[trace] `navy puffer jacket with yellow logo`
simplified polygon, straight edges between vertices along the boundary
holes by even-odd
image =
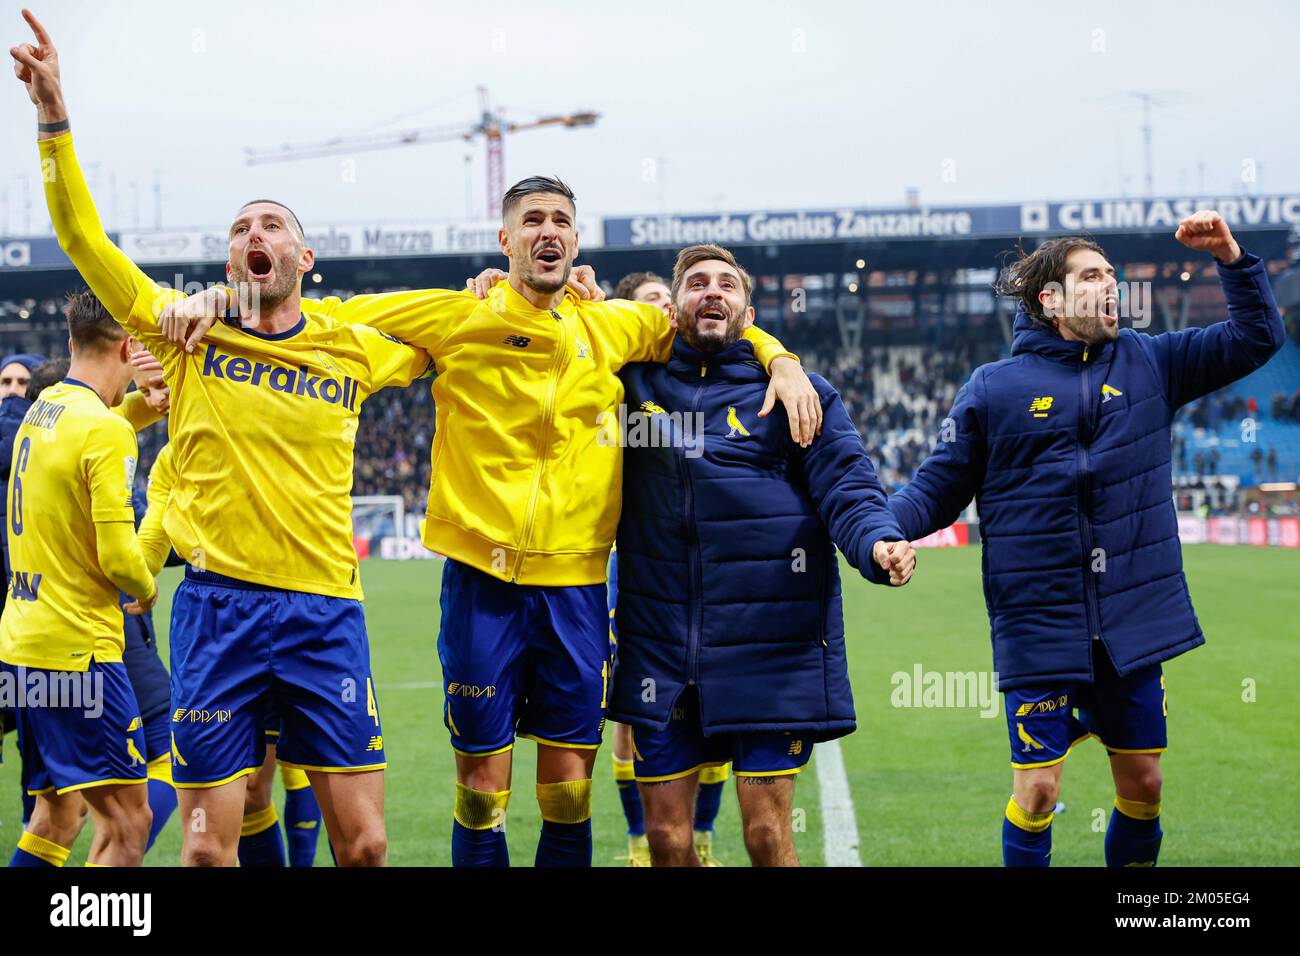
[[[1097,653],[1107,652],[1120,675],[1173,657],[1205,642],[1184,578],[1172,490],[1171,422],[1179,407],[1241,378],[1265,363],[1282,345],[1285,333],[1261,259],[1245,254],[1237,262],[1217,267],[1230,318],[1208,327],[1152,336],[1123,328],[1115,342],[1091,348],[1064,339],[1023,312],[1016,317],[1011,358],[978,368],[956,397],[947,429],[908,487],[890,499],[890,508],[905,534],[914,539],[951,524],[974,496],[980,520],[984,587],[991,626],[994,662],[1002,690],[1063,681],[1092,681]]]
[[[836,391],[816,374],[810,377],[823,403],[823,431],[806,450],[791,441],[788,420],[781,407],[759,419],[769,379],[744,339],[711,356],[699,353],[677,337],[668,366],[638,363],[622,370],[626,401],[623,507],[617,534],[618,582],[618,654],[608,717],[646,728],[664,727],[682,690],[697,687],[704,732],[799,731],[816,741],[839,737],[855,729],[855,714],[847,667],[836,547],[872,582],[889,582],[870,556],[876,541],[900,539],[866,450]]]

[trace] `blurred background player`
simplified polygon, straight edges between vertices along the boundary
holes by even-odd
[[[1014,785],[1001,832],[1006,866],[1048,866],[1051,854],[1051,827],[1065,760],[1074,745],[1094,735],[1108,751],[1116,797],[1104,844],[1108,866],[1154,866],[1159,854],[1162,781],[1159,760],[1167,745],[1165,678],[1160,664],[1205,642],[1185,582],[1172,490],[1170,422],[1180,407],[1251,373],[1280,349],[1286,336],[1262,261],[1242,250],[1218,212],[1203,211],[1182,220],[1174,237],[1185,246],[1214,255],[1229,320],[1156,336],[1121,328],[1116,272],[1096,243],[1078,236],[1046,241],[1005,269],[998,291],[1018,301],[1011,358],[979,367],[957,395],[942,436],[909,485],[890,499],[890,508],[909,540],[946,528],[975,497],[983,546],[984,587],[991,627],[994,664],[1005,699]]]
[[[729,250],[711,244],[683,248],[674,265],[671,315],[678,334],[668,365],[633,363],[622,371],[627,404],[643,421],[627,423],[630,435],[642,425],[661,429],[659,441],[628,441],[624,469],[624,505],[620,522],[620,642],[609,713],[635,725],[633,751],[655,866],[700,866],[692,831],[700,770],[734,761],[745,845],[754,866],[797,866],[791,816],[795,776],[807,765],[814,743],[844,736],[855,728],[839,591],[837,547],[868,581],[904,585],[913,571],[911,547],[895,526],[871,461],[835,390],[819,376],[811,377],[824,409],[824,432],[806,448],[790,440],[784,421],[758,418],[767,382],[749,344],[740,337],[754,318],[751,278]]]
[[[6,355],[0,362],[0,489],[6,489],[0,496],[0,571],[3,575],[4,586],[0,593],[0,613],[2,613],[9,587],[8,541],[6,511],[8,497],[7,488],[13,449],[13,439],[31,402],[26,395],[31,372],[46,361],[45,356],[32,353]],[[0,708],[0,763],[4,758],[4,737],[12,730],[16,729],[16,719],[11,710]],[[23,823],[29,819],[34,800],[23,790]]]
[[[24,11],[39,44],[15,46],[16,72],[36,107],[47,204],[61,246],[116,321],[150,342],[172,386],[170,433],[178,479],[187,493],[170,496],[164,520],[169,538],[190,563],[174,601],[171,633],[173,773],[186,819],[202,810],[206,827],[184,827],[182,861],[189,865],[235,864],[248,776],[264,763],[264,705],[274,700],[285,723],[278,753],[311,777],[340,864],[383,865],[388,854],[383,812],[383,737],[371,671],[356,553],[350,533],[353,447],[360,406],[369,394],[388,385],[405,385],[426,372],[428,355],[371,330],[304,314],[300,308],[302,275],[315,263],[298,218],[282,204],[260,199],[243,206],[230,227],[228,275],[250,293],[240,304],[241,324],[223,324],[200,356],[171,347],[156,325],[159,309],[181,294],[161,288],[126,257],[105,235],[75,156],[54,47],[42,25]],[[214,710],[227,720],[195,719]]]
[[[44,672],[48,686],[75,681],[86,690],[79,699],[16,708],[24,785],[38,800],[10,864],[20,866],[62,866],[81,826],[82,796],[96,827],[88,864],[139,866],[148,841],[151,820],[146,787],[145,737],[138,705],[123,662],[123,616],[118,591],[137,596],[127,613],[143,613],[156,601],[157,589],[135,538],[131,491],[137,453],[134,431],[110,409],[120,403],[131,380],[134,343],[89,292],[70,297],[67,310],[72,358],[69,377],[41,392],[17,432],[9,489],[11,589],[0,625],[0,667],[21,687],[34,670]]]

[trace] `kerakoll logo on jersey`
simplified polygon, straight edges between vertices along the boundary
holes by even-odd
[[[208,345],[201,375],[261,387],[265,378],[265,385],[274,391],[321,400],[331,404],[340,404],[354,412],[358,382],[346,376],[341,384],[337,379],[311,375],[307,366],[302,365],[295,369],[223,354],[214,345]]]

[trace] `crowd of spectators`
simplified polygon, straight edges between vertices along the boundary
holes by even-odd
[[[774,329],[812,371],[818,371],[837,389],[876,466],[883,486],[891,492],[906,484],[933,446],[957,391],[976,366],[1006,356],[1006,343],[986,335],[960,340],[941,348],[920,345],[854,348],[840,347],[840,331],[835,322],[794,323]],[[388,389],[372,397],[363,405],[356,443],[355,495],[401,495],[409,513],[421,514],[430,479],[430,448],[435,427],[434,405],[426,381],[404,389]],[[1180,414],[1172,451],[1176,474],[1201,477],[1218,474],[1220,454],[1218,448],[1198,448],[1189,443],[1189,428],[1209,430],[1259,414],[1257,398],[1222,392],[1189,405]],[[0,327],[7,351],[34,351],[51,356],[66,354],[67,337],[59,300],[0,302]],[[154,428],[140,435],[140,480],[143,484],[154,456],[166,439],[165,428]],[[1300,391],[1272,396],[1269,409],[1274,419],[1300,421]],[[1256,448],[1249,456],[1258,477],[1275,476],[1279,467],[1275,448]]]

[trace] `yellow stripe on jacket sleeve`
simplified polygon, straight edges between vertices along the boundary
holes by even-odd
[[[751,326],[744,331],[743,337],[750,342],[754,349],[756,357],[769,372],[773,361],[781,357],[788,357],[798,362],[799,358],[796,354],[789,352],[779,340],[756,326]]]

